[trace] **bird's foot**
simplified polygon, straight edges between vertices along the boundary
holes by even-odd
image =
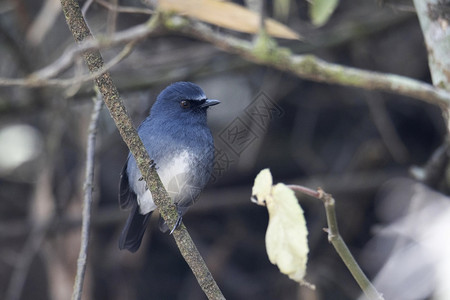
[[[174,226],[170,232],[169,234],[171,235],[181,224],[182,222],[182,215],[178,210],[178,217]]]
[[[155,168],[157,171],[158,167],[156,166],[156,162],[153,160],[151,160],[150,164],[150,168]]]
[[[153,160],[151,160],[150,164],[150,168],[155,168],[156,170],[158,169],[156,165],[156,162]],[[139,181],[143,181],[144,179],[144,177],[142,176],[137,180]]]

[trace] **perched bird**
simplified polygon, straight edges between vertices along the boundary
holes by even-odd
[[[221,101],[208,99],[201,88],[195,84],[188,82],[176,82],[167,87],[160,93],[151,109],[150,114],[138,128],[138,133],[146,149],[156,165],[156,170],[178,211],[178,217],[177,224],[172,231],[181,223],[182,216],[198,197],[210,178],[213,169],[214,149],[212,134],[207,124],[207,110],[210,106],[217,105]],[[151,192],[147,187],[137,166],[135,159],[130,153],[121,173],[119,188],[119,202],[122,209],[132,209],[120,237],[119,244],[120,249],[126,249],[132,252],[136,252],[140,246],[151,212],[157,208],[153,200]],[[160,228],[164,233],[168,228],[164,221],[160,218]]]

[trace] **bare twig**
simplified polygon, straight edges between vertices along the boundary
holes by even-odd
[[[71,86],[92,80],[99,75],[105,71],[110,69],[119,63],[129,55],[132,51],[137,41],[132,41],[126,45],[120,53],[109,61],[104,67],[104,69],[95,73],[81,75],[77,75],[71,78],[63,79],[45,79],[49,74],[42,76],[38,73],[33,73],[30,77],[22,79],[8,79],[0,78],[0,85],[8,85],[13,86],[13,85],[30,87],[53,86],[59,86],[64,87]],[[66,64],[71,64],[73,59],[77,56],[74,55],[69,58],[67,57],[61,57],[62,60],[58,60],[62,64],[52,64],[53,70],[47,70],[52,73],[53,73],[62,71],[66,66]]]
[[[151,23],[147,22],[115,34],[110,37],[97,40],[91,39],[87,39],[80,43],[75,47],[71,47],[64,52],[64,54],[51,64],[31,74],[26,78],[0,78],[0,86],[13,86],[36,87],[52,85],[69,86],[81,82],[92,80],[95,76],[90,75],[78,76],[73,78],[63,79],[50,79],[68,68],[76,58],[86,51],[96,49],[100,49],[122,44],[127,44],[121,52],[107,64],[104,66],[104,70],[107,70],[119,62],[132,52],[131,51],[137,42],[155,32],[154,28]],[[100,74],[94,74],[98,76]]]
[[[288,185],[286,186],[293,190],[310,196],[315,198],[319,199],[320,195],[320,194],[318,191],[314,190],[311,189],[303,186],[297,185]]]
[[[356,261],[339,233],[335,209],[335,200],[331,195],[325,192],[320,187],[317,191],[298,185],[288,185],[292,190],[306,194],[320,200],[324,203],[327,219],[328,228],[325,230],[328,234],[328,239],[332,244],[339,255],[364,293],[370,300],[380,300],[384,299],[380,293],[376,289],[361,269]]]
[[[389,117],[383,100],[379,101],[375,97],[371,95],[367,95],[368,100],[367,102],[369,109],[370,114],[375,125],[388,150],[391,154],[395,161],[402,164],[408,161],[410,155],[408,149],[402,142],[399,136],[391,118]]]
[[[106,28],[107,36],[113,35],[115,31],[116,32],[116,25],[117,20],[118,12],[116,8],[118,5],[118,0],[110,0],[111,3],[109,4],[115,9],[112,9],[108,10],[107,14],[107,18],[106,23],[107,23]]]
[[[31,45],[35,46],[40,45],[45,37],[48,33],[54,26],[55,22],[61,11],[59,1],[55,0],[46,0],[42,6],[38,14],[31,25],[27,28],[29,28],[26,34],[26,39]]]
[[[88,10],[94,1],[95,0],[88,0],[83,4],[82,9],[82,13],[84,17],[85,17]]]
[[[410,170],[411,175],[416,179],[431,187],[439,190],[442,189],[442,185],[448,186],[446,173],[449,162],[450,148],[450,142],[447,138],[440,147],[435,150],[426,163],[424,167],[411,167]]]
[[[89,236],[91,217],[92,191],[93,191],[94,164],[95,158],[95,143],[99,117],[103,102],[101,94],[97,90],[97,96],[95,100],[88,131],[86,154],[86,167],[85,174],[84,193],[81,234],[81,242],[77,265],[77,273],[75,279],[74,287],[72,295],[72,300],[81,300],[83,285],[85,275],[87,259],[87,255],[89,240]]]
[[[265,22],[266,14],[267,16],[266,5],[266,1],[264,0],[260,0],[259,2],[260,8],[259,15],[260,13],[259,26],[259,34],[264,34],[266,30]]]
[[[109,73],[105,72],[95,78],[95,83],[102,95],[103,99],[109,110],[124,141],[127,145],[135,158],[138,166],[146,182],[147,186],[153,195],[153,199],[159,210],[169,227],[173,227],[177,219],[177,212],[155,169],[149,156],[130,119],[116,87]],[[179,248],[181,253],[193,272],[199,284],[209,299],[225,299],[189,235],[184,225],[181,225],[178,230],[174,231],[173,236]],[[92,39],[92,35],[83,17],[77,1],[73,0],[61,0],[64,14],[68,25],[77,43],[80,43],[87,39]],[[95,49],[83,52],[83,56],[91,73],[95,73],[103,69],[103,60],[99,51]]]

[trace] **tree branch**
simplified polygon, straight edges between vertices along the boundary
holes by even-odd
[[[273,40],[262,46],[260,42],[256,48],[253,43],[215,32],[209,27],[201,23],[193,21],[176,22],[171,19],[166,19],[164,25],[168,29],[174,32],[180,32],[184,34],[210,43],[227,52],[236,54],[255,63],[272,67],[282,71],[289,72],[301,78],[319,82],[330,83],[373,90],[379,90],[419,99],[444,108],[450,106],[450,93],[444,90],[423,82],[399,75],[368,71],[327,62],[312,55],[293,55],[289,49],[277,46]]]
[[[339,255],[366,296],[371,300],[382,300],[384,299],[380,293],[376,289],[361,269],[348,248],[341,236],[338,229],[337,219],[335,211],[335,200],[330,194],[326,193],[320,188],[316,191],[299,185],[288,185],[292,190],[306,194],[322,201],[325,207],[328,227],[325,231],[328,233],[328,239],[332,244]]]
[[[438,87],[443,88],[450,91],[450,31],[448,28],[450,20],[450,14],[448,1],[434,0],[414,0],[414,3],[426,44],[428,53],[428,61],[433,84]]]
[[[74,287],[72,296],[72,300],[80,300],[82,295],[83,284],[86,270],[87,256],[91,218],[91,211],[93,184],[94,171],[95,151],[95,146],[98,121],[103,102],[100,94],[97,90],[97,95],[95,99],[94,107],[91,116],[88,132],[86,155],[86,168],[85,172],[84,195],[81,234],[81,242],[77,265],[77,273],[75,279]]]
[[[114,120],[123,139],[129,148],[132,154],[135,158],[140,171],[144,178],[148,187],[153,195],[153,199],[159,210],[169,227],[173,227],[176,223],[177,215],[176,209],[171,201],[167,192],[162,184],[154,166],[152,167],[152,162],[130,119],[116,87],[113,82],[110,73],[106,72],[95,78],[95,83],[102,95],[111,115]],[[209,299],[225,299],[222,294],[183,224],[178,229],[174,231],[173,235],[182,255],[192,270],[198,281],[201,287]],[[78,3],[74,0],[61,0],[63,11],[69,28],[77,43],[92,38],[90,31],[83,17]],[[82,54],[85,60],[91,73],[97,72],[103,68],[103,60],[99,51],[94,49],[86,51]]]
[[[25,78],[0,78],[0,86],[15,86],[36,87],[56,85],[57,86],[70,86],[92,80],[103,72],[111,68],[120,62],[130,54],[138,41],[155,31],[147,29],[149,24],[145,23],[123,31],[110,38],[103,39],[99,42],[92,39],[85,40],[77,45],[79,47],[71,47],[64,52],[59,58],[49,65],[31,74]],[[102,69],[94,73],[74,77],[65,79],[51,79],[72,65],[73,61],[82,53],[89,50],[100,49],[126,43],[127,43],[122,51],[116,56],[104,65]]]

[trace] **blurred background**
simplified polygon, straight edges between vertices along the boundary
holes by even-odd
[[[251,189],[255,175],[263,168],[270,168],[275,182],[301,184],[314,189],[320,186],[335,197],[341,234],[363,269],[388,299],[450,299],[448,288],[450,264],[448,257],[450,229],[447,190],[440,177],[426,185],[413,180],[410,169],[424,166],[445,140],[446,128],[441,109],[422,101],[390,94],[308,81],[267,67],[259,66],[200,41],[174,34],[163,35],[142,40],[127,58],[112,68],[111,73],[136,127],[146,116],[158,93],[171,82],[182,80],[198,83],[210,98],[221,100],[222,104],[209,110],[209,124],[215,137],[216,159],[214,176],[196,204],[184,218],[184,223],[227,299],[358,299],[359,288],[327,239],[325,211],[321,202],[304,196],[298,196],[307,221],[310,252],[306,279],[317,286],[316,292],[300,286],[281,273],[267,258],[264,239],[268,221],[267,209],[250,203]],[[87,133],[95,95],[92,82],[64,87],[56,85],[31,88],[7,85],[0,87],[0,299],[70,299],[79,250]],[[117,196],[119,175],[128,152],[107,110],[103,107],[99,121],[96,150],[93,208],[87,272],[83,299],[206,299],[170,235],[160,233],[157,226],[158,214],[154,214],[140,250],[135,255],[118,249],[118,238],[128,213],[119,209]],[[286,13],[278,13],[274,1],[268,1],[268,15],[276,18],[304,37],[302,41],[277,40],[299,54],[310,53],[328,61],[363,69],[396,74],[430,82],[426,49],[417,17],[411,1],[341,1],[328,23],[318,29],[310,23],[306,0],[291,0]],[[58,59],[73,42],[57,0],[2,0],[0,4],[0,78],[22,78]],[[110,34],[145,22],[149,16],[141,13],[119,13],[106,7],[103,1],[93,1],[85,15],[93,34]],[[70,77],[86,67],[80,57],[59,77]],[[111,0],[111,4],[146,8],[139,0]],[[115,56],[122,47],[101,50],[106,62]]]

